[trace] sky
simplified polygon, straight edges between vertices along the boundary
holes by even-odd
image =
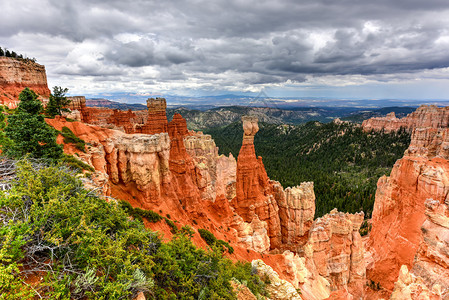
[[[278,0],[274,1],[252,0],[133,1],[119,0],[1,0],[2,14],[0,21],[0,46],[34,58],[46,67],[49,86],[67,87],[72,95],[104,95],[110,93],[134,93],[148,95],[175,95],[196,96],[230,94],[257,94],[261,92],[273,97],[323,97],[373,99],[449,99],[449,0]]]

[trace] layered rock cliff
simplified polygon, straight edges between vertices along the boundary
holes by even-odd
[[[445,209],[449,190],[448,133],[449,129],[417,128],[413,131],[411,144],[402,159],[396,162],[389,178],[385,176],[379,179],[372,219],[373,227],[369,238],[368,247],[372,256],[367,270],[368,278],[390,292],[392,291],[402,265],[412,270],[414,274],[422,276],[423,280],[433,284],[437,282],[448,282],[437,276],[447,274],[443,271],[448,266],[443,262],[449,257],[446,251],[438,252],[442,245],[447,245],[444,238],[449,233],[440,221],[447,217]]]
[[[421,105],[417,110],[403,118],[400,119],[395,116],[394,112],[389,113],[386,117],[376,117],[363,121],[362,126],[364,131],[376,130],[379,131],[383,129],[388,132],[392,131],[396,131],[403,128],[411,132],[416,128],[420,127],[443,128],[449,127],[449,107],[445,107],[439,108],[433,105],[428,106],[426,105]]]
[[[47,100],[50,95],[50,91],[47,84],[47,79],[45,69],[45,67],[30,60],[20,59],[2,56],[0,59],[0,104],[8,106],[9,108],[13,108],[17,107],[19,94],[24,88],[29,87],[40,96],[42,100]]]

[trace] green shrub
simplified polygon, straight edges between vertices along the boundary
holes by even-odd
[[[217,240],[215,236],[209,231],[205,229],[198,229],[199,235],[200,233],[201,238],[203,238],[208,245],[211,246],[215,245],[217,242]]]
[[[194,230],[185,226],[174,235],[171,241],[163,243],[157,234],[146,229],[139,218],[130,219],[129,214],[162,220],[158,214],[133,208],[126,202],[105,201],[91,194],[82,187],[82,183],[61,166],[54,166],[35,169],[29,162],[23,161],[17,164],[17,181],[8,193],[0,192],[0,218],[2,222],[0,229],[0,299],[25,299],[38,298],[55,299],[132,299],[140,290],[150,299],[237,299],[229,283],[232,278],[244,282],[256,296],[266,295],[265,284],[257,275],[252,274],[250,263],[235,263],[222,256],[222,250],[215,246],[211,252],[194,247],[190,237]],[[32,289],[22,280],[24,275],[39,270],[44,280]]]
[[[359,230],[360,235],[363,236],[367,235],[371,230],[372,226],[373,225],[366,220],[365,219],[361,226]]]
[[[64,137],[63,141],[67,144],[74,144],[77,149],[81,151],[85,152],[85,141],[76,136],[68,127],[64,126],[61,131],[62,136]]]
[[[69,166],[70,168],[74,169],[78,172],[83,172],[81,171],[85,170],[92,172],[95,172],[95,169],[89,165],[85,163],[71,155],[64,154],[62,158],[61,162]]]
[[[150,210],[145,210],[138,208],[136,208],[132,207],[130,203],[126,201],[121,200],[120,203],[121,207],[131,216],[134,218],[141,220],[142,218],[146,218],[148,222],[155,223],[163,219],[164,218],[155,212]]]
[[[230,246],[228,242],[222,240],[218,240],[211,232],[205,229],[198,229],[198,231],[200,235],[205,241],[209,246],[213,247],[218,245],[220,249],[226,248],[229,254],[233,254],[234,253],[234,249]]]
[[[167,218],[164,218],[164,219],[166,223],[170,228],[171,233],[175,234],[179,231],[178,230],[177,226],[174,224],[175,223]]]

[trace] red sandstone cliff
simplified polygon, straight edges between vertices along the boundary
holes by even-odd
[[[18,101],[18,97],[20,93],[24,88],[28,87],[30,88],[44,99],[48,99],[50,95],[50,91],[47,84],[47,79],[45,69],[45,67],[29,60],[18,59],[7,57],[0,57],[0,104],[8,106],[10,108],[16,108]]]
[[[441,221],[447,218],[447,199],[449,191],[449,129],[423,128],[416,128],[413,132],[410,146],[402,159],[397,161],[393,168],[390,177],[383,177],[379,179],[372,221],[373,225],[368,244],[369,251],[372,255],[367,271],[368,278],[390,292],[392,291],[402,265],[412,270],[413,274],[421,276],[423,280],[429,283],[429,289],[435,282],[445,287],[445,295],[449,298],[449,289],[448,280],[442,280],[448,273],[449,252],[441,251],[441,245],[447,244],[448,227]]]
[[[383,129],[388,132],[392,131],[396,131],[402,128],[412,132],[414,128],[422,127],[441,128],[445,128],[449,127],[449,107],[445,107],[439,108],[433,105],[428,106],[426,105],[422,105],[417,110],[403,118],[400,119],[395,116],[394,112],[390,113],[385,117],[376,117],[363,121],[362,125],[363,131],[377,130],[379,131]]]

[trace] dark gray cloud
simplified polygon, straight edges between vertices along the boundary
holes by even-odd
[[[84,88],[89,87],[88,77],[100,85],[92,85],[94,89],[121,88],[168,90],[220,89],[225,90],[257,90],[261,87],[297,84],[357,85],[361,79],[372,82],[411,80],[410,74],[446,80],[449,63],[449,2],[445,0],[381,0],[377,1],[361,0],[281,0],[272,1],[246,0],[191,1],[57,0],[7,0],[2,6],[3,13],[0,22],[0,38],[2,45],[36,58],[47,66],[50,80],[68,82],[76,89],[78,84]]]

